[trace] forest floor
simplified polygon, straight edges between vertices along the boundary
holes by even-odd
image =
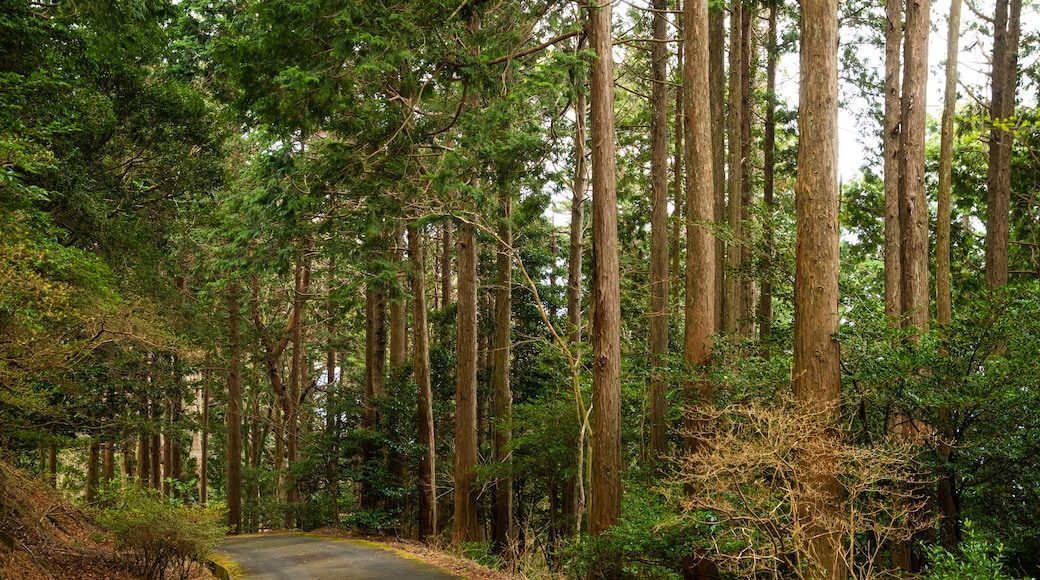
[[[86,580],[132,580],[137,578],[119,561],[114,543],[106,539],[103,530],[95,525],[85,513],[41,480],[0,461],[0,580],[52,580],[58,578],[74,578]],[[195,578],[210,578],[207,570],[199,569]]]
[[[59,578],[73,578],[85,580],[136,580],[136,576],[120,561],[114,544],[86,513],[38,478],[0,461],[0,580],[51,580]],[[415,541],[382,536],[365,535],[339,529],[328,528],[314,531],[314,535],[371,540],[402,551],[463,577],[478,580],[512,580],[515,576],[481,566],[475,562]],[[211,574],[203,566],[196,566],[191,576],[192,580],[211,579]]]

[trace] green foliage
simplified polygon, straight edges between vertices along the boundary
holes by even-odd
[[[119,418],[137,415],[123,389],[132,383],[121,369],[125,354],[110,345],[163,350],[174,345],[171,328],[184,322],[175,280],[180,269],[171,243],[178,235],[179,221],[202,195],[221,179],[221,134],[214,126],[214,110],[192,86],[164,78],[160,58],[167,44],[163,21],[172,16],[173,6],[165,1],[114,2],[101,1],[70,4],[4,2],[0,16],[0,249],[0,424],[6,425],[0,436],[5,447],[20,448],[39,444],[40,436],[85,431],[112,436],[126,426]],[[37,425],[51,425],[43,434]]]
[[[225,517],[223,505],[191,506],[164,498],[155,490],[144,489],[132,480],[119,480],[103,494],[102,502],[105,506],[98,515],[98,521],[115,540],[122,555],[136,574],[149,579],[162,579],[170,571],[182,579],[190,577],[194,566],[201,565],[206,555],[220,543],[226,532],[222,523]]]
[[[970,520],[964,522],[964,537],[956,554],[952,553],[937,545],[925,546],[925,552],[928,563],[924,576],[925,580],[1010,580],[1011,576],[1004,574],[1001,559],[1004,545],[994,542],[975,529],[974,525]]]
[[[658,579],[682,579],[683,560],[710,545],[712,540],[711,525],[676,516],[678,507],[673,498],[681,494],[681,485],[676,489],[674,481],[664,481],[652,472],[641,471],[628,474],[631,478],[626,485],[622,509],[624,516],[621,522],[599,538],[583,538],[582,543],[571,550],[567,573],[571,577],[585,577],[589,567],[595,568],[597,561],[621,561],[623,578]]]
[[[481,565],[493,569],[502,568],[505,562],[502,557],[493,552],[493,547],[491,542],[465,542],[460,544],[456,548],[457,551],[467,558],[475,561]]]

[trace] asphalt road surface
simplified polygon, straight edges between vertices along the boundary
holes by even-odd
[[[275,534],[271,535],[230,537],[221,546],[216,560],[223,565],[230,564],[232,579],[265,580],[382,580],[441,580],[458,577],[442,569],[419,560],[405,557],[393,550],[351,540],[322,538],[300,534]]]

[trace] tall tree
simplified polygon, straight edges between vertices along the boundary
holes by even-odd
[[[290,383],[286,399],[288,403],[286,410],[286,448],[287,462],[290,468],[300,459],[300,411],[303,387],[307,365],[304,340],[304,331],[302,318],[310,283],[310,266],[308,261],[309,245],[298,249],[294,271],[294,281],[293,304],[290,323],[292,330],[291,337],[293,348],[290,367]],[[291,469],[288,477],[287,500],[289,507],[287,514],[287,526],[291,529],[296,527],[298,503],[300,502],[300,493],[299,484]]]
[[[379,421],[378,412],[378,404],[385,396],[385,373],[387,334],[386,329],[386,293],[381,280],[374,278],[367,282],[365,294],[365,389],[363,426],[370,430],[376,430]],[[372,482],[366,482],[362,489],[362,505],[369,509],[376,508],[376,497],[380,491],[372,486]],[[376,456],[376,451],[372,441],[366,440],[363,451],[364,459],[367,463],[373,464],[379,460]]]
[[[714,175],[713,180],[715,195],[714,215],[713,219],[717,227],[722,227],[727,221],[726,208],[726,139],[727,129],[725,111],[726,80],[725,75],[725,3],[709,3],[709,89],[710,93],[712,153]],[[726,245],[723,236],[716,236],[715,248],[715,330],[721,330],[725,328],[726,277],[730,275],[726,270]]]
[[[685,130],[686,200],[686,238],[687,242],[685,286],[684,361],[691,366],[695,374],[685,385],[687,405],[695,407],[710,401],[712,388],[704,373],[711,356],[711,338],[716,330],[716,303],[719,297],[715,278],[717,271],[716,241],[710,225],[716,217],[716,144],[712,136],[714,131],[709,36],[709,4],[707,0],[685,0],[683,6],[684,39],[683,76]],[[718,578],[716,567],[709,559],[697,558],[686,563],[687,578]],[[701,427],[686,414],[684,444],[688,454],[702,451],[703,442],[693,434]]]
[[[404,227],[400,220],[396,220],[391,251],[391,260],[394,270],[394,276],[390,291],[389,307],[390,313],[390,334],[389,357],[391,372],[396,372],[403,367],[407,358],[407,307],[404,290],[401,286],[399,267],[404,252],[403,244]]]
[[[941,126],[938,189],[937,227],[935,257],[936,267],[936,316],[939,325],[949,325],[952,321],[951,255],[951,196],[953,143],[957,95],[959,39],[960,35],[961,0],[951,0],[948,18],[945,89]],[[944,468],[937,482],[938,502],[941,516],[940,529],[944,546],[951,551],[956,550],[957,542],[956,502],[951,474]],[[940,428],[945,430],[938,445],[938,452],[944,464],[949,464],[951,450],[945,441],[952,441],[952,434],[946,426],[950,424],[948,411],[944,410],[940,412],[944,419]]]
[[[208,466],[209,450],[209,438],[210,384],[212,369],[207,358],[207,363],[203,370],[203,379],[201,399],[200,436],[200,452],[198,460],[198,484],[199,502],[204,505],[208,503],[209,485],[209,470]]]
[[[441,248],[442,250],[439,263],[440,265],[440,307],[444,308],[454,300],[452,259],[453,251],[455,246],[454,235],[454,222],[450,219],[446,219],[443,224],[441,232]]]
[[[950,271],[951,199],[952,166],[954,133],[957,102],[958,62],[961,9],[961,0],[951,0],[948,18],[946,63],[944,97],[941,125],[937,199],[937,226],[935,255],[936,269],[936,294],[937,320],[939,324],[949,324],[952,318],[952,304]]]
[[[434,423],[430,374],[430,361],[426,307],[425,268],[422,230],[410,224],[407,231],[412,297],[413,329],[413,373],[418,392],[418,440],[423,449],[419,464],[418,483],[419,492],[418,539],[425,541],[436,535],[436,487]]]
[[[478,515],[478,493],[475,470],[478,458],[478,344],[477,239],[475,225],[465,221],[459,227],[458,244],[457,354],[456,377],[455,474],[453,542],[457,543],[483,540]],[[483,25],[478,6],[471,6],[467,30],[467,49],[471,57],[480,56],[475,37]],[[474,109],[477,104],[476,95],[468,94],[465,105]],[[477,187],[476,177],[471,177],[470,186]]]
[[[746,270],[751,261],[751,249],[749,231],[750,213],[752,201],[751,179],[750,172],[751,165],[752,111],[752,55],[757,46],[753,47],[753,22],[757,20],[758,1],[742,2],[740,33],[741,48],[740,53],[740,129],[739,134],[740,156],[740,227],[742,240],[740,244],[740,262],[742,270]],[[749,338],[754,331],[753,304],[753,276],[748,271],[742,271],[738,277],[739,299],[737,328],[741,335]]]
[[[651,305],[650,322],[651,380],[650,389],[651,411],[651,431],[650,442],[651,456],[656,459],[667,453],[667,433],[666,382],[661,372],[668,350],[669,305],[668,190],[668,162],[667,69],[668,57],[667,44],[667,0],[654,0],[652,61],[653,79],[651,102],[652,109],[651,162],[652,206],[651,223]]]
[[[587,28],[590,46],[595,54],[590,85],[591,101],[592,200],[593,258],[592,301],[593,388],[592,463],[592,503],[589,521],[591,534],[597,537],[619,521],[621,510],[620,353],[620,290],[618,244],[616,183],[616,135],[615,128],[612,23],[611,3],[599,4],[587,4],[589,12]],[[609,565],[602,571],[609,574],[612,569]]]
[[[901,284],[901,244],[899,204],[900,194],[900,131],[901,115],[900,106],[901,84],[901,51],[903,31],[902,0],[886,0],[885,42],[885,81],[883,131],[882,135],[883,147],[884,215],[884,277],[885,311],[892,322],[896,321],[902,313]]]
[[[795,399],[813,412],[836,420],[840,393],[839,351],[835,336],[838,330],[839,188],[837,170],[838,56],[838,4],[836,0],[807,0],[802,3],[800,72],[798,169],[795,186],[797,239],[796,246],[794,345],[792,379]],[[811,577],[843,580],[848,574],[840,536],[828,523],[839,501],[839,486],[835,475],[837,467],[834,457],[824,456],[800,458],[797,476],[798,484],[807,490],[805,505],[795,506],[796,524],[810,530],[810,545],[805,548],[812,561]],[[828,429],[820,428],[817,437],[834,437]]]
[[[242,477],[241,452],[241,414],[242,396],[240,320],[239,286],[237,280],[232,280],[228,289],[229,335],[227,439],[227,469],[226,498],[228,509],[228,525],[232,533],[237,534],[242,532],[241,501]]]
[[[586,143],[587,139],[587,118],[588,108],[587,95],[583,82],[576,87],[575,108],[575,133],[574,137],[575,157],[575,172],[573,181],[569,233],[568,273],[567,292],[567,305],[569,338],[573,349],[581,342],[582,314],[582,286],[581,281],[584,232],[584,214],[585,198],[588,185],[588,175]]]
[[[458,298],[456,394],[454,522],[453,540],[456,544],[480,540],[478,516],[478,497],[479,489],[476,485],[477,441],[477,296],[476,278],[477,264],[476,233],[473,224],[464,222],[460,225],[458,234]]]
[[[1010,236],[1011,163],[1014,136],[1010,126],[1015,107],[1020,29],[1021,0],[997,0],[993,21],[994,31],[991,84],[989,162],[987,183],[986,252],[986,283],[988,288],[993,289],[1006,285],[1008,280],[1008,248]]]
[[[744,62],[742,37],[744,8],[743,1],[733,1],[730,6],[729,67],[728,145],[727,186],[728,193],[726,209],[730,238],[727,248],[723,331],[733,331],[737,329],[742,317],[743,294],[742,277],[740,272],[742,255],[742,195],[744,184],[744,168],[742,135],[743,117]]]
[[[774,234],[772,226],[772,211],[774,207],[775,175],[775,132],[776,128],[775,115],[777,101],[776,92],[776,70],[779,57],[777,21],[778,0],[769,1],[766,56],[766,97],[763,134],[763,202],[768,214],[763,231],[763,240],[768,252],[773,248]],[[771,277],[774,265],[770,255],[762,266],[758,313],[760,341],[766,342],[772,333],[773,311],[773,286]],[[762,352],[765,357],[770,357],[769,346],[764,346]]]
[[[89,504],[93,504],[96,500],[99,482],[100,460],[100,442],[96,440],[92,440],[89,445],[88,450],[87,470],[85,492],[84,500]]]
[[[685,191],[684,186],[684,99],[684,88],[674,90],[675,96],[673,172],[673,196],[672,229],[670,241],[671,267],[670,287],[672,300],[677,303],[684,285],[680,278],[684,272],[681,261],[682,251],[683,211]],[[684,49],[682,17],[681,12],[675,14],[675,25],[679,38],[676,43],[676,66],[677,76],[681,78],[684,67]]]
[[[495,327],[493,363],[493,412],[495,419],[493,440],[494,460],[506,470],[506,475],[496,479],[494,490],[494,540],[496,550],[503,554],[510,549],[514,540],[513,517],[513,493],[512,476],[509,472],[512,465],[510,445],[512,438],[512,394],[510,386],[512,311],[512,254],[513,250],[511,186],[504,183],[499,185],[498,199],[500,212],[498,228],[497,274],[498,278],[495,301]]]
[[[584,236],[584,208],[588,186],[587,141],[587,119],[588,109],[587,94],[584,79],[577,82],[575,100],[574,155],[575,171],[572,188],[571,213],[569,227],[567,302],[568,347],[573,354],[572,373],[576,369],[582,338],[582,275]],[[576,476],[565,481],[561,495],[562,510],[565,516],[573,519],[574,524],[566,532],[569,536],[580,530],[580,518],[584,511],[584,487],[582,473],[580,469]],[[580,389],[575,389],[577,421],[585,421],[585,416],[581,411],[582,405]],[[579,458],[584,458],[584,438],[580,435],[576,443]],[[574,46],[578,51],[583,44],[580,39]]]
[[[900,173],[901,177],[899,203],[901,243],[901,288],[902,312],[908,323],[923,329],[929,321],[928,264],[928,211],[925,184],[925,150],[928,36],[930,29],[930,1],[907,2],[904,47],[900,134]]]

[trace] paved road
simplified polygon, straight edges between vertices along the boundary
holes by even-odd
[[[227,539],[222,545],[215,560],[222,564],[232,564],[232,579],[265,580],[441,580],[458,577],[440,568],[421,561],[404,557],[393,550],[374,546],[363,542],[341,539],[330,539],[290,533],[269,535],[241,536]]]

